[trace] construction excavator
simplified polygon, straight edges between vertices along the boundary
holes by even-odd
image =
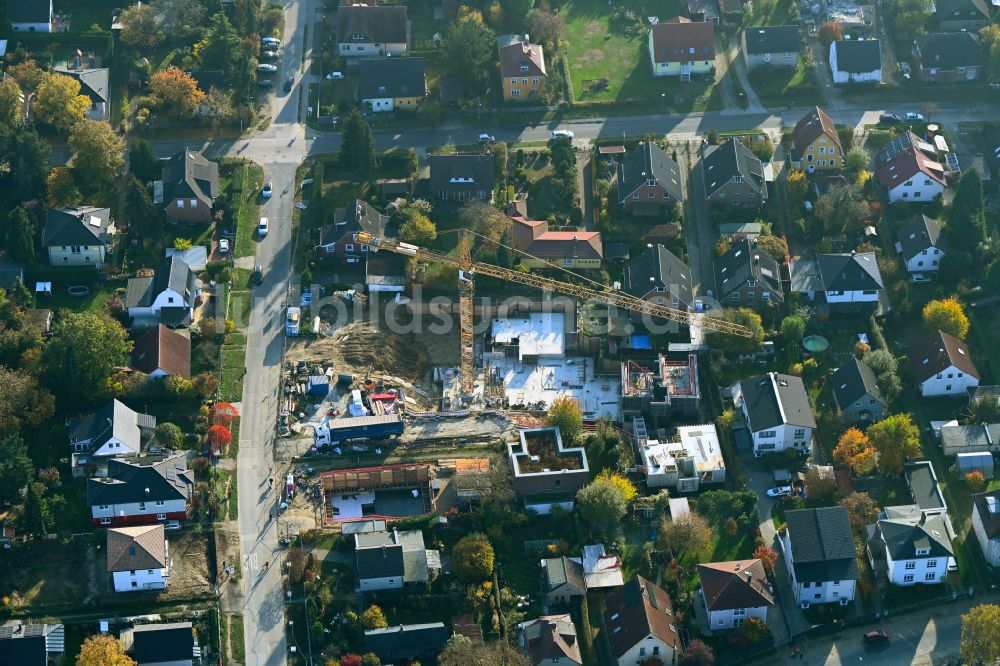
[[[703,313],[696,313],[645,301],[618,290],[607,288],[601,290],[568,283],[531,273],[526,273],[472,260],[470,243],[466,237],[459,242],[457,257],[389,238],[376,237],[364,231],[356,233],[356,242],[370,247],[412,257],[419,261],[443,264],[457,269],[460,293],[460,365],[462,392],[470,396],[474,388],[473,280],[475,275],[484,275],[515,283],[560,293],[683,324],[700,326],[704,329],[750,338],[753,332],[745,326]]]

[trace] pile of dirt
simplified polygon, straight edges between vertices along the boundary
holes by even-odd
[[[371,376],[391,375],[412,382],[419,382],[429,375],[431,366],[429,357],[411,334],[399,334],[383,328],[377,328],[370,323],[363,321],[348,324],[337,330],[331,336],[321,338],[293,347],[289,354],[291,360],[303,359],[332,365],[337,373],[351,373],[363,377],[370,372]]]

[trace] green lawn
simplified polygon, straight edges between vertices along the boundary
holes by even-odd
[[[239,333],[234,333],[228,337],[222,347],[221,353],[222,359],[220,384],[219,388],[221,399],[228,402],[238,402],[242,400],[243,380],[245,366],[246,346],[246,339],[244,335]]]
[[[238,663],[245,663],[245,648],[243,619],[242,615],[232,615],[230,621],[229,626],[230,646],[232,659]]]
[[[576,103],[629,101],[635,104],[646,104],[653,113],[662,106],[665,112],[703,110],[716,102],[713,98],[714,85],[697,81],[683,85],[673,77],[653,78],[649,64],[647,42],[648,25],[637,35],[627,36],[620,27],[610,25],[610,5],[600,0],[569,0],[563,7],[562,14],[566,21],[567,60]],[[657,4],[656,13],[661,20],[684,14],[685,6],[678,0]],[[644,16],[641,10],[645,5],[637,0],[624,0],[614,6],[629,8]]]
[[[800,57],[797,69],[785,68],[777,68],[766,65],[756,68],[748,74],[753,88],[765,106],[779,106],[805,104],[817,99],[819,92],[813,68],[807,64],[804,59]]]
[[[753,11],[751,21],[752,26],[771,26],[790,25],[798,22],[793,20],[790,14],[794,4],[794,0],[756,0],[753,5]]]
[[[220,167],[220,190],[228,202],[227,220],[231,224],[234,219],[236,223],[236,239],[234,251],[236,257],[251,256],[255,253],[254,238],[259,218],[260,191],[263,184],[263,169],[259,165],[239,159],[224,159]]]

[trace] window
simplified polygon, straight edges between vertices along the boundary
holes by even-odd
[[[945,390],[947,391],[951,391],[952,389],[952,385],[946,385]]]
[[[361,245],[360,248],[361,252],[364,253],[370,252],[369,251],[369,246],[365,245]]]
[[[819,150],[819,154],[821,155],[825,155],[826,153],[826,148],[824,147],[820,147]]]
[[[744,616],[746,613],[746,609],[743,608],[733,609],[733,615],[736,617]]]
[[[655,655],[659,655],[659,650],[660,650],[659,646],[655,646],[654,645],[652,654]]]
[[[353,40],[363,40],[364,38],[364,34],[362,33],[355,33],[351,36]]]
[[[644,647],[640,647],[639,654],[640,658],[641,657],[645,656],[646,650],[646,648]]]
[[[177,199],[176,202],[176,206],[179,210],[184,208],[184,203],[185,203],[183,199]]]
[[[532,77],[532,82],[533,84],[537,84],[540,82],[540,78],[538,77]]]
[[[904,576],[904,582],[913,582],[914,578],[914,574],[908,574]]]
[[[732,294],[732,300],[737,303],[740,299],[740,295],[737,291]]]
[[[158,513],[157,516],[157,520],[165,520],[166,518],[166,514],[164,513]]]
[[[829,147],[828,150],[828,154],[833,155],[836,153],[836,148],[834,147]]]
[[[796,429],[794,433],[794,438],[799,439],[804,438],[805,434],[805,429]]]
[[[637,190],[633,195],[632,197],[633,201],[638,201],[640,200],[640,196]]]
[[[511,95],[514,96],[518,96],[520,95],[520,91],[519,89],[515,89],[511,91]]]
[[[137,586],[137,582],[136,581],[132,581],[131,583],[131,587],[134,588],[138,587]]]
[[[106,517],[107,518],[101,518],[100,523],[100,524],[104,525],[108,525],[111,524],[111,519]]]
[[[814,595],[815,600],[816,599],[821,599],[821,594],[818,593]]]
[[[763,301],[768,302],[770,299],[770,293],[766,291],[762,292],[762,297]]]
[[[755,298],[755,292],[751,292],[753,291],[749,292],[748,291],[747,296],[748,300],[751,300]]]
[[[925,574],[925,580],[928,581],[932,581],[936,579],[936,573],[934,572],[929,572]]]
[[[926,566],[928,568],[936,568],[937,564],[937,560],[933,559],[927,561]]]
[[[910,570],[911,570],[915,569],[915,564],[917,564],[913,561],[907,561],[905,564],[905,569]]]
[[[648,194],[648,198],[652,199],[655,198],[655,192],[649,192]]]
[[[169,298],[168,296],[168,303],[173,304],[174,302],[174,297],[170,296]]]
[[[166,503],[163,501],[156,501],[156,505],[158,506],[162,506]]]
[[[522,78],[521,82],[523,83],[521,84],[528,84],[528,78]]]
[[[192,208],[196,208],[197,206],[197,199],[190,199],[189,202],[190,207]]]
[[[762,438],[774,438],[776,434],[776,430],[767,430],[769,431],[764,431],[760,433],[759,437]]]
[[[344,248],[346,253],[347,252],[353,252],[354,248],[353,244],[345,244]]]

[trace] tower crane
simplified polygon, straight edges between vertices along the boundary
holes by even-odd
[[[524,273],[483,262],[472,261],[469,242],[460,242],[457,257],[389,238],[376,237],[368,232],[361,231],[356,234],[356,242],[375,248],[413,257],[419,261],[434,262],[455,268],[459,271],[460,365],[462,392],[471,395],[474,385],[473,278],[478,274],[598,302],[626,310],[688,325],[699,325],[703,328],[750,338],[753,332],[745,326],[714,317],[648,302],[620,291],[611,289],[599,290],[568,283],[531,273]]]

